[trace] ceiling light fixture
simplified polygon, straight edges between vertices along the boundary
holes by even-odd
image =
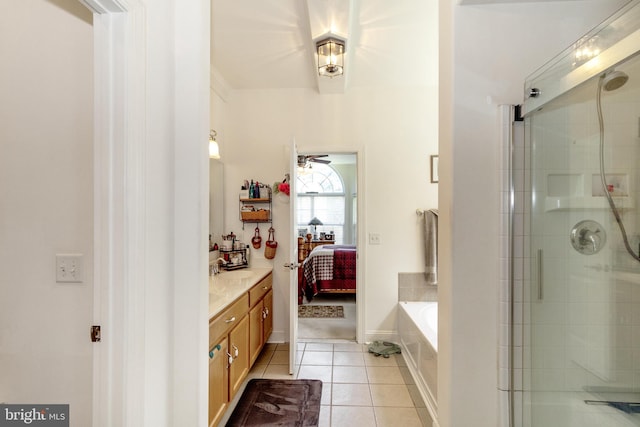
[[[218,144],[215,138],[217,136],[217,132],[215,130],[211,130],[210,132],[209,143],[209,157],[212,159],[220,159],[219,148]]]
[[[329,36],[316,42],[316,46],[318,58],[318,72],[320,76],[326,76],[331,78],[342,75],[344,71],[344,58],[346,42],[334,36]]]

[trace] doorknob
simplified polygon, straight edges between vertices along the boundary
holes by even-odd
[[[300,267],[302,265],[299,263],[295,263],[295,262],[293,263],[286,263],[285,262],[284,267],[291,269],[289,270],[293,270]]]

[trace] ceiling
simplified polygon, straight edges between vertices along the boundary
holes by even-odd
[[[436,62],[434,46],[437,46],[437,1],[419,0],[212,0],[212,29],[211,52],[212,68],[234,89],[270,89],[309,88],[324,93],[343,92],[353,87],[376,87],[426,84]],[[315,39],[330,31],[347,39],[344,77],[318,77],[315,61]]]

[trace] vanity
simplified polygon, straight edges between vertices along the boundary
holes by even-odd
[[[229,404],[239,389],[272,332],[273,326],[272,314],[273,302],[273,276],[271,268],[247,268],[242,270],[226,271],[209,277],[209,403],[208,421],[210,427],[218,424]]]

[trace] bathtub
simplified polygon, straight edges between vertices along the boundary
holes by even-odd
[[[434,426],[438,426],[437,419],[437,331],[438,307],[437,302],[400,302],[398,313],[398,333],[404,358],[417,386],[421,393],[427,407],[434,422]]]

